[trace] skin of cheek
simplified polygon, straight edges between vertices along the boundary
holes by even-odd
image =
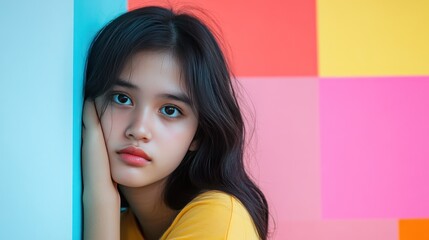
[[[176,169],[187,152],[195,134],[197,126],[197,122],[195,118],[188,117],[184,119],[168,120],[161,116],[157,115],[152,117],[153,121],[150,125],[150,129],[152,137],[149,141],[144,142],[128,138],[125,133],[131,118],[131,112],[123,111],[115,108],[109,105],[101,119],[101,123],[108,151],[112,179],[119,184],[130,187],[143,187],[164,179]],[[120,160],[116,151],[128,146],[135,145],[143,149],[152,159],[151,163],[143,167],[132,167],[125,164]]]

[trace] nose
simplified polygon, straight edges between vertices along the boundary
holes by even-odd
[[[132,120],[127,128],[125,133],[126,137],[132,139],[137,140],[141,140],[145,142],[146,142],[152,139],[152,134],[150,124],[150,116],[147,111],[145,112],[136,112]]]

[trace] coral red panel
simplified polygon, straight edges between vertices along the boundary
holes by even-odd
[[[128,0],[128,10],[148,5],[166,5],[175,8],[183,6],[191,6],[204,9],[221,27],[223,37],[226,42],[234,73],[238,76],[317,76],[316,20],[314,0],[302,0],[298,1],[286,0],[273,0],[269,2],[258,0],[251,1],[245,0],[230,1],[226,0],[217,0],[163,1]]]

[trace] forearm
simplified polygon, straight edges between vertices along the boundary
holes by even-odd
[[[84,192],[83,198],[84,218],[83,222],[84,226],[83,225],[84,240],[120,240],[120,200],[115,197],[110,197],[85,193]]]

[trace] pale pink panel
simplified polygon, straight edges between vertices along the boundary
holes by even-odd
[[[274,235],[272,239],[303,240],[398,240],[398,225],[396,220],[318,220],[313,221],[291,221],[279,222],[277,231]]]
[[[239,78],[244,90],[241,94],[245,97],[240,102],[247,102],[247,109],[254,107],[253,111],[256,121],[255,134],[253,138],[253,150],[248,151],[249,166],[268,197],[273,217],[278,220],[303,219],[321,219],[320,170],[318,92],[318,79],[302,77],[290,78],[284,78]],[[249,98],[253,104],[249,103]]]
[[[324,218],[420,218],[429,216],[429,81],[429,77],[386,77],[382,78],[320,78],[321,148],[322,174],[322,206]]]

